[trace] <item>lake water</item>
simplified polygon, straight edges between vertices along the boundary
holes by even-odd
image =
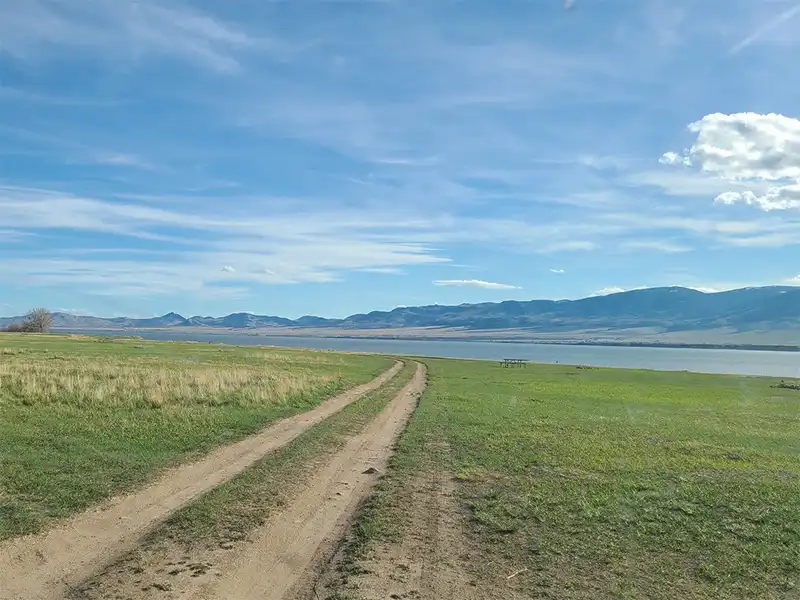
[[[767,351],[667,348],[645,348],[485,342],[479,341],[433,341],[303,337],[252,335],[246,334],[149,331],[112,332],[155,340],[193,341],[243,345],[262,345],[416,356],[496,360],[504,358],[519,358],[535,362],[630,368],[773,376],[780,377],[800,377],[800,353]],[[106,331],[82,331],[82,333],[113,333]]]

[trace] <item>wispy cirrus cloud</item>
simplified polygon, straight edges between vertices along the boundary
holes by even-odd
[[[37,283],[80,284],[95,290],[160,288],[160,293],[210,289],[204,286],[222,281],[259,284],[276,284],[337,281],[353,270],[394,271],[403,266],[443,264],[450,260],[422,241],[405,241],[405,233],[426,232],[427,224],[395,213],[365,216],[359,211],[278,210],[281,198],[274,203],[263,197],[250,206],[260,212],[245,215],[246,209],[240,205],[239,213],[223,216],[211,206],[176,206],[168,209],[148,204],[104,201],[44,190],[6,187],[0,189],[0,228],[13,224],[14,231],[35,232],[83,231],[111,236],[107,253],[95,237],[90,247],[77,246],[59,254],[73,257],[54,259],[41,252],[3,260],[0,270],[6,277]],[[119,261],[115,256],[123,243],[128,249],[129,261]]]
[[[590,251],[599,248],[599,244],[597,242],[588,240],[567,240],[563,241],[557,241],[542,247],[540,251],[544,253],[568,252],[581,251]]]
[[[759,86],[743,76],[737,102],[751,111],[792,106],[791,82],[753,52],[724,54],[754,23],[750,0],[732,0],[726,12],[702,3],[647,2],[601,8],[588,1],[567,12],[557,3],[466,4],[438,3],[212,3],[193,0],[0,0],[0,58],[12,67],[0,90],[0,152],[11,167],[0,171],[0,234],[5,252],[0,273],[35,290],[54,285],[97,294],[133,294],[143,303],[149,290],[191,299],[273,298],[297,293],[282,284],[329,283],[333,301],[383,304],[436,301],[437,294],[456,294],[429,284],[441,280],[476,289],[506,283],[451,279],[453,265],[466,264],[483,274],[499,263],[514,269],[526,291],[568,297],[615,282],[637,282],[674,261],[721,270],[752,264],[741,258],[754,250],[776,258],[783,249],[800,243],[800,219],[789,210],[753,214],[747,207],[774,204],[773,181],[730,179],[704,167],[721,158],[696,153],[688,166],[678,136],[683,125],[730,104],[730,80],[706,66],[743,60],[764,80]],[[542,291],[534,274],[547,273],[553,264],[566,267],[571,277],[551,277]],[[735,151],[719,132],[702,125],[714,148]],[[773,36],[787,21],[747,42],[742,49]],[[769,90],[769,103],[759,105],[754,90]],[[393,274],[374,287],[363,282],[379,274]],[[88,306],[84,297],[60,301],[63,305]],[[771,138],[775,151],[789,138]],[[789,165],[789,151],[774,160]]]
[[[474,279],[468,280],[435,280],[433,285],[442,286],[465,287],[476,287],[485,289],[500,290],[522,289],[517,286],[508,284],[487,281]]]
[[[796,3],[775,15],[729,48],[728,53],[729,56],[736,55],[750,46],[760,41],[772,32],[782,26],[786,25],[800,15],[800,3]]]
[[[83,282],[87,289],[101,291],[119,289],[146,291],[143,281],[157,283],[162,292],[194,291],[216,295],[226,293],[212,288],[220,282],[246,284],[324,283],[346,279],[349,272],[398,273],[405,268],[451,264],[451,251],[441,251],[468,242],[474,247],[497,248],[503,246],[518,253],[563,252],[587,249],[591,246],[573,241],[579,237],[593,236],[592,246],[612,243],[624,249],[645,249],[671,253],[685,250],[679,243],[638,238],[618,240],[618,236],[661,231],[734,246],[771,246],[792,243],[792,236],[800,232],[800,221],[793,223],[749,219],[721,221],[679,217],[653,217],[630,214],[606,214],[581,223],[567,221],[540,226],[498,219],[473,219],[436,214],[382,210],[369,213],[342,206],[321,211],[313,204],[294,203],[287,212],[284,198],[239,199],[236,210],[218,208],[223,204],[106,201],[54,191],[0,186],[0,227],[15,232],[14,237],[62,231],[82,231],[115,236],[111,247],[72,247],[68,263],[32,254],[2,262],[0,271],[12,279],[42,284]],[[441,280],[442,284],[513,290],[519,286],[480,280]],[[125,247],[132,262],[121,262],[112,257]]]
[[[89,159],[96,164],[105,165],[131,167],[147,170],[158,170],[157,166],[142,157],[132,154],[113,152],[94,152]]]
[[[66,133],[62,134],[45,133],[11,125],[0,124],[0,129],[6,136],[6,144],[11,145],[10,141],[14,138],[17,151],[23,153],[34,149],[42,153],[46,149],[59,151],[60,159],[70,163],[133,168],[150,171],[158,171],[164,169],[149,160],[134,153],[120,152],[92,146],[82,141],[78,141],[75,135]]]
[[[188,6],[154,0],[76,0],[70,3],[47,0],[27,0],[21,4],[12,0],[4,0],[0,5],[4,17],[0,23],[0,36],[3,40],[0,52],[30,62],[48,60],[55,54],[67,50],[89,56],[93,54],[105,59],[115,59],[133,63],[149,56],[177,58],[218,72],[237,72],[241,69],[240,52],[257,49],[274,50],[280,46],[276,41],[247,33],[243,27],[230,24]]]
[[[647,250],[668,253],[679,253],[688,252],[692,250],[690,246],[683,244],[671,242],[669,239],[662,240],[633,240],[624,242],[620,244],[620,249],[631,250]]]

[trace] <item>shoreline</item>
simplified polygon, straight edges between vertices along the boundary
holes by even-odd
[[[441,336],[431,335],[405,335],[332,333],[327,335],[315,332],[304,332],[296,330],[284,331],[276,331],[206,328],[186,328],[171,327],[167,328],[117,329],[86,329],[54,328],[52,333],[65,333],[107,335],[119,334],[133,336],[142,333],[157,333],[190,335],[195,334],[224,336],[228,335],[265,338],[295,338],[404,341],[425,342],[495,343],[521,345],[570,346],[682,349],[711,350],[734,350],[784,352],[800,352],[800,344],[762,344],[703,342],[665,342],[641,340],[621,341],[601,340],[499,338],[464,335]]]

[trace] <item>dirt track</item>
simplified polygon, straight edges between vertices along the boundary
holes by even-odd
[[[287,444],[313,425],[320,422],[372,390],[376,389],[397,374],[402,365],[398,363],[374,380],[328,400],[311,411],[281,420],[261,433],[215,451],[197,462],[170,469],[149,486],[137,492],[116,498],[71,519],[56,528],[39,535],[14,539],[0,545],[0,600],[52,600],[63,597],[71,587],[88,577],[96,570],[135,545],[138,539],[155,524],[196,497],[230,479],[267,454]]]
[[[383,470],[395,442],[413,411],[426,383],[425,367],[418,364],[414,377],[379,415],[359,434],[349,439],[344,448],[334,455],[308,480],[286,508],[273,516],[262,528],[249,536],[248,543],[229,553],[208,572],[173,579],[168,592],[160,597],[194,600],[284,600],[296,597],[303,587],[312,585],[317,575],[314,568],[333,554],[356,508],[369,492],[378,475],[370,469]],[[126,592],[136,588],[121,583]]]
[[[346,440],[340,450],[324,456],[308,470],[297,481],[285,482],[284,487],[288,490],[286,504],[274,510],[263,525],[252,530],[246,538],[235,542],[209,545],[199,540],[197,544],[175,544],[167,538],[153,544],[144,544],[78,587],[70,598],[85,600],[121,598],[132,600],[287,600],[305,597],[337,548],[358,505],[371,490],[391,453],[394,443],[415,407],[426,381],[424,367],[418,364],[413,379],[403,387],[377,416]],[[264,494],[274,494],[275,490],[264,489]]]

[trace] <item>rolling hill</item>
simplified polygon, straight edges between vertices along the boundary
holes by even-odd
[[[553,333],[587,330],[618,330],[638,328],[655,328],[662,332],[699,331],[726,328],[732,331],[774,331],[800,328],[800,287],[772,286],[710,293],[678,287],[644,289],[573,300],[538,300],[444,306],[436,305],[398,308],[390,311],[375,311],[339,319],[305,316],[295,320],[280,317],[240,313],[219,317],[184,317],[176,313],[146,319],[120,318],[104,318],[55,313],[54,327],[69,329],[134,329],[200,327],[250,330],[268,328],[335,328],[341,330],[366,330],[432,327],[457,328],[477,331],[486,330],[523,329],[538,333]],[[0,326],[20,321],[22,317],[0,318]]]

